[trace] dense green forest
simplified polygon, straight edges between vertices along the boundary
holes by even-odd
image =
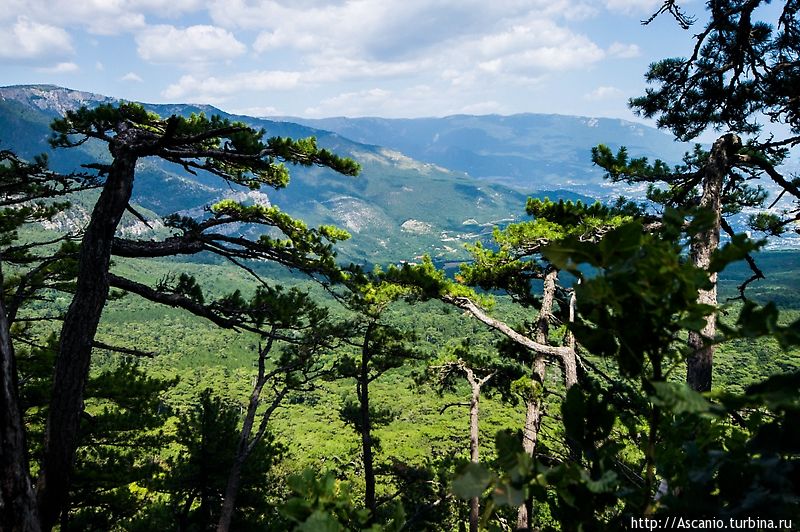
[[[269,204],[223,199],[196,216],[170,215],[145,239],[119,233],[122,216],[153,223],[130,198],[143,159],[158,159],[241,190],[288,188],[293,167],[327,168],[349,179],[361,170],[359,163],[318,146],[315,137],[289,140],[216,115],[160,116],[135,103],[107,104],[67,112],[52,123],[51,145],[65,151],[84,145],[107,147],[109,154],[73,173],[51,171],[44,157],[26,160],[11,151],[0,151],[0,362],[2,454],[1,530],[611,530],[666,527],[795,529],[800,513],[800,251],[767,249],[786,233],[799,231],[800,178],[784,171],[800,138],[797,88],[800,84],[800,4],[788,0],[777,21],[756,22],[757,1],[709,1],[709,19],[697,36],[693,57],[656,62],[646,75],[652,86],[630,106],[685,142],[710,129],[720,132],[712,146],[697,146],[676,166],[599,145],[585,150],[611,181],[647,186],[647,198],[608,204],[529,198],[518,218],[466,246],[467,261],[443,265],[423,256],[378,266],[343,262],[335,250],[352,235],[332,225],[310,226]],[[666,0],[657,13],[687,27],[696,24],[676,2]],[[77,230],[63,230],[52,220],[76,215],[75,204],[91,207]],[[783,124],[788,134],[762,133],[763,120]],[[747,219],[748,234],[735,231],[735,217]]]

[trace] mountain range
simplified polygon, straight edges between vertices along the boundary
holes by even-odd
[[[538,114],[467,116],[409,119],[359,118],[262,118],[232,115],[208,105],[176,104],[142,104],[162,116],[202,113],[221,116],[266,130],[268,136],[316,137],[319,145],[356,160],[363,166],[361,176],[351,179],[320,168],[292,168],[292,181],[286,189],[254,191],[233,187],[212,176],[189,176],[179,167],[148,158],[139,162],[133,200],[153,219],[174,212],[201,215],[206,205],[225,197],[278,205],[285,211],[312,224],[335,224],[348,230],[354,236],[340,251],[346,258],[362,262],[382,262],[410,259],[428,253],[442,261],[463,259],[463,244],[487,236],[494,226],[523,218],[525,198],[530,195],[582,200],[607,199],[620,192],[602,180],[602,173],[590,164],[590,147],[602,142],[614,147],[627,145],[631,154],[657,156],[675,162],[686,149],[658,130],[623,120]],[[119,101],[112,97],[47,85],[0,86],[0,148],[11,149],[25,157],[47,152],[53,169],[64,172],[73,171],[82,164],[110,158],[104,146],[91,142],[70,150],[54,150],[49,147],[49,123],[67,110]],[[130,219],[128,231],[147,234],[133,227],[138,222]]]

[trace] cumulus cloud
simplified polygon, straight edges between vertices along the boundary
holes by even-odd
[[[208,11],[215,23],[226,28],[241,28],[261,30],[253,44],[254,50],[260,53],[286,48],[327,56],[358,58],[375,61],[390,61],[407,60],[454,49],[492,34],[502,32],[522,20],[534,24],[538,21],[570,20],[590,16],[597,11],[590,3],[565,0],[497,0],[491,3],[480,0],[442,0],[438,2],[423,0],[360,0],[344,2],[290,2],[279,0],[213,0]]]
[[[38,70],[42,72],[51,73],[67,73],[76,72],[80,70],[79,66],[73,62],[61,62],[53,66],[40,68]]]
[[[608,15],[607,10],[640,14],[654,7],[660,0],[492,0],[240,0],[5,0],[0,22],[0,59],[19,47],[13,26],[23,20],[32,34],[34,24],[47,28],[50,42],[30,40],[31,46],[11,59],[43,67],[69,60],[74,52],[66,27],[75,38],[82,32],[81,42],[94,38],[97,51],[107,46],[135,46],[142,61],[112,75],[119,80],[136,83],[140,75],[149,81],[142,89],[157,86],[165,99],[228,104],[257,111],[262,103],[248,99],[263,91],[273,91],[275,99],[266,103],[296,113],[298,102],[313,95],[315,99],[301,103],[312,113],[338,113],[338,106],[352,114],[434,114],[468,112],[504,112],[499,102],[516,99],[520,93],[552,87],[549,83],[571,71],[584,71],[606,59],[635,57],[642,53],[636,45],[622,42],[596,44],[591,24],[575,25],[573,21]],[[151,71],[146,63],[187,66],[169,82],[159,82],[159,69]],[[106,56],[85,58],[88,71],[98,58],[107,63]],[[127,34],[112,40],[101,36]],[[263,108],[262,114],[271,114],[276,109]]]
[[[0,19],[25,15],[44,23],[61,27],[84,28],[92,33],[102,35],[113,35],[140,30],[146,26],[146,15],[152,15],[161,18],[175,16],[204,8],[205,2],[200,0],[29,0],[4,0],[4,10],[0,15]]]
[[[571,30],[558,20],[578,15],[589,16],[595,10],[587,4],[563,0],[535,1],[507,0],[490,3],[474,0],[444,0],[435,4],[421,0],[385,1],[366,0],[327,4],[317,9],[307,9],[296,4],[272,0],[233,0],[212,4],[211,12],[217,24],[229,27],[263,28],[253,43],[255,52],[264,53],[290,49],[298,52],[307,68],[303,73],[303,81],[311,83],[328,83],[345,80],[387,78],[414,75],[430,79],[445,78],[452,85],[471,86],[493,76],[494,80],[523,86],[538,82],[545,73],[585,67],[607,57],[607,53],[586,36]]]
[[[239,92],[277,90],[289,90],[297,87],[301,76],[299,72],[283,71],[251,71],[220,78],[214,76],[201,78],[190,75],[182,76],[178,82],[170,85],[162,92],[162,96],[171,99],[182,99],[187,98],[194,102],[217,102],[224,101],[226,97]]]
[[[140,83],[144,82],[143,81],[143,80],[140,76],[133,72],[129,72],[122,77],[121,76],[120,81]]]
[[[475,50],[486,60],[480,63],[481,68],[490,72],[519,72],[549,70],[561,70],[582,67],[602,59],[606,53],[587,37],[573,32],[546,19],[534,19],[502,31],[485,36],[478,41]]]
[[[60,28],[36,22],[21,15],[11,27],[0,28],[0,59],[19,60],[27,60],[50,59],[70,56],[74,51],[70,36],[66,31]]]
[[[383,87],[391,87],[392,98],[379,104],[378,99],[388,97],[376,89],[352,89],[308,107],[307,114],[316,116],[341,108],[355,114],[370,112],[379,114],[382,109],[413,105],[441,115],[445,106],[453,112],[462,112],[466,105],[489,112],[500,112],[486,97],[486,91],[500,85],[529,88],[539,85],[550,74],[588,67],[608,57],[612,50],[606,51],[587,36],[570,28],[568,21],[597,14],[595,4],[565,0],[443,0],[433,3],[426,0],[363,0],[318,2],[314,0],[212,0],[209,10],[214,25],[232,32],[257,32],[250,46],[259,56],[295,57],[296,71],[251,71],[227,77],[186,77],[168,86],[161,95],[171,99],[182,98],[220,102],[239,92],[332,86],[342,82],[364,82]],[[410,78],[435,85],[430,105],[404,87]],[[614,48],[614,54],[632,53],[630,49]],[[475,93],[475,98],[464,98],[466,93]],[[449,98],[439,98],[440,93],[449,93]]]
[[[608,47],[608,53],[610,56],[622,58],[632,58],[641,56],[641,51],[638,45],[634,44],[626,44],[615,42]]]
[[[130,0],[122,3],[132,10],[139,10],[143,12],[157,14],[161,16],[172,17],[179,15],[183,13],[195,11],[204,8],[207,3],[203,0]]]
[[[590,92],[585,94],[584,98],[591,101],[598,101],[622,98],[624,95],[623,91],[618,88],[611,86],[599,86]]]
[[[221,28],[207,25],[197,25],[181,29],[170,25],[157,25],[144,30],[136,36],[137,48],[138,53],[141,58],[154,63],[204,63],[235,58],[246,51],[246,46],[242,43],[231,33]]]
[[[493,100],[487,100],[483,91],[464,92],[455,88],[445,88],[424,84],[396,89],[377,87],[362,90],[345,92],[332,97],[323,99],[315,105],[305,108],[303,115],[311,117],[319,117],[336,115],[357,116],[408,117],[425,116],[440,116],[456,114],[474,114],[507,113],[511,111],[504,105]]]
[[[393,93],[391,91],[379,88],[373,88],[360,91],[349,92],[343,93],[333,97],[325,99],[317,106],[307,108],[304,113],[308,116],[323,116],[329,114],[332,109],[340,109],[339,113],[343,113],[352,116],[361,116],[369,114],[374,114],[373,110],[377,108],[385,109],[393,97]]]
[[[628,14],[635,13],[654,12],[663,2],[663,0],[606,0],[605,5],[609,10],[622,12]]]

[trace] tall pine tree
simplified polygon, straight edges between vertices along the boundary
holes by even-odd
[[[788,0],[781,7],[764,0],[710,0],[707,4],[711,19],[697,36],[691,57],[666,59],[652,64],[645,77],[651,85],[644,95],[630,100],[631,107],[642,116],[656,119],[658,126],[672,132],[678,140],[689,141],[710,130],[723,132],[708,152],[698,148],[686,157],[684,163],[673,168],[658,160],[651,164],[644,158],[630,159],[624,148],[614,155],[605,145],[593,149],[593,160],[615,180],[651,183],[649,199],[671,207],[696,210],[707,219],[706,229],[692,236],[690,254],[693,264],[710,272],[711,287],[700,292],[699,301],[710,306],[717,303],[716,273],[709,271],[712,253],[719,245],[721,231],[733,235],[734,230],[726,217],[749,207],[768,207],[750,218],[751,228],[773,235],[798,229],[797,222],[800,218],[800,179],[785,175],[781,168],[791,148],[800,143],[800,101],[796,95],[800,82],[800,28],[797,18],[800,2]],[[703,391],[711,390],[714,347],[716,336],[716,315],[711,314],[702,331],[690,333],[688,341],[692,349],[687,365],[687,381],[694,390]],[[674,0],[667,0],[647,23],[662,13],[669,13],[687,30],[693,21]],[[750,185],[753,180],[769,181],[776,192],[770,205],[765,187]],[[749,258],[754,280],[763,276],[753,260]],[[771,23],[757,19],[772,12],[777,16]],[[779,125],[764,134],[765,122]]]

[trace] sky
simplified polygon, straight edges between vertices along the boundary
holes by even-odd
[[[644,92],[646,66],[660,58],[688,55],[696,28],[681,30],[669,16],[661,16],[648,27],[639,23],[658,8],[662,0],[49,0],[0,0],[0,85],[48,83],[125,99],[154,103],[210,103],[228,112],[260,116],[361,116],[410,117],[479,114],[550,113],[637,119],[627,106],[627,100]],[[686,0],[683,8],[704,23],[704,1]]]

